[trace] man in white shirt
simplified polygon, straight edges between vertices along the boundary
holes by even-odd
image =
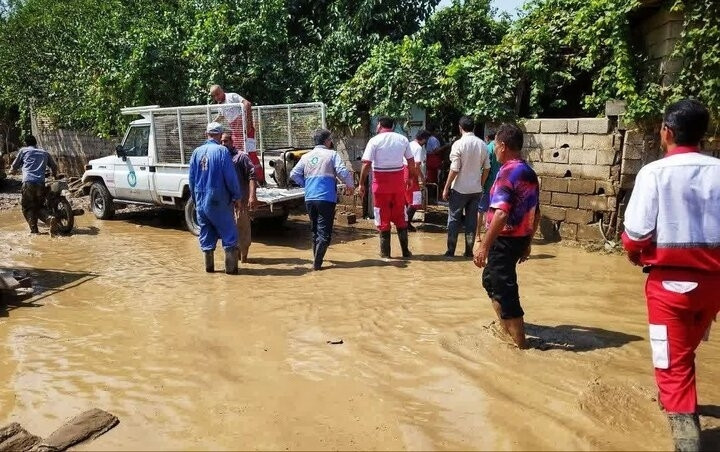
[[[412,256],[408,246],[408,237],[405,194],[407,184],[404,174],[404,165],[403,158],[407,159],[407,165],[410,175],[410,179],[417,178],[415,163],[408,139],[403,135],[393,132],[395,123],[393,119],[386,117],[381,117],[378,122],[377,135],[369,140],[362,158],[363,164],[360,177],[359,194],[362,199],[366,192],[366,179],[372,169],[372,187],[375,224],[379,230],[381,257],[390,258],[391,248],[390,244],[391,230],[391,223],[395,224],[401,246],[403,257],[408,258]]]
[[[415,233],[416,229],[412,226],[412,221],[415,213],[418,208],[422,207],[422,194],[421,187],[425,182],[425,166],[427,154],[426,155],[425,146],[431,136],[429,132],[423,129],[417,132],[414,140],[410,142],[410,147],[415,161],[416,177],[410,178],[409,168],[406,165],[405,172],[405,176],[408,181],[406,194],[408,230]]]
[[[470,116],[463,116],[459,122],[459,128],[462,136],[452,146],[450,157],[450,172],[443,193],[443,199],[449,202],[448,211],[448,232],[446,257],[454,257],[460,226],[464,223],[465,237],[465,257],[473,257],[473,247],[476,231],[478,206],[483,190],[483,186],[489,174],[490,164],[487,148],[483,140],[474,135],[475,122]]]
[[[255,172],[257,181],[260,185],[264,185],[265,181],[265,177],[263,169],[256,151],[255,131],[252,114],[252,104],[242,96],[236,93],[225,92],[220,85],[212,85],[210,89],[210,95],[217,104],[242,104],[243,110],[237,106],[221,107],[220,114],[213,120],[218,121],[221,116],[226,120],[228,125],[231,130],[231,136],[234,144],[239,151],[247,152],[255,167]],[[243,111],[245,115],[245,131],[243,127],[242,117]]]

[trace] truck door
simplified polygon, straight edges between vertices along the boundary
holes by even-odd
[[[114,169],[114,175],[116,187],[116,198],[144,202],[151,202],[149,162],[148,152],[149,146],[150,125],[130,126],[123,143],[123,149],[127,157],[125,161],[118,159]]]

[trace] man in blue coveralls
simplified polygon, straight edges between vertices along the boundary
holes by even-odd
[[[238,274],[238,237],[234,217],[234,207],[241,202],[242,194],[231,156],[227,148],[220,144],[223,128],[218,122],[210,122],[206,129],[208,140],[193,152],[190,163],[189,180],[191,195],[196,207],[197,222],[200,227],[199,242],[205,257],[205,267],[207,272],[214,272],[214,251],[219,237],[225,252],[225,270],[227,274]]]
[[[298,163],[291,171],[290,178],[305,189],[305,196],[307,211],[310,216],[313,245],[313,269],[317,271],[321,270],[323,259],[331,240],[337,197],[337,177],[345,183],[345,193],[349,196],[354,190],[354,182],[352,173],[347,169],[338,153],[332,149],[334,147],[330,130],[320,129],[315,132],[313,137],[315,148],[307,154],[303,155]]]

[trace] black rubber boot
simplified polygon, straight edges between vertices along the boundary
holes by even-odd
[[[698,452],[700,449],[700,432],[699,419],[696,414],[668,414],[669,421],[674,444],[674,450],[678,452]]]
[[[397,229],[397,232],[401,247],[402,251],[402,256],[405,258],[409,258],[413,256],[409,249],[408,242],[408,229]]]
[[[380,254],[381,258],[390,258],[391,250],[391,231],[380,231]]]
[[[238,274],[238,251],[237,247],[233,247],[225,249],[225,273],[230,275],[234,275]]]
[[[214,268],[214,251],[205,251],[204,253],[205,269],[207,273],[213,273],[215,269]]]

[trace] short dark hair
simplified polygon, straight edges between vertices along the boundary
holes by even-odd
[[[382,127],[386,129],[394,129],[395,124],[395,120],[392,118],[387,116],[383,116],[378,119],[378,122],[381,126]]]
[[[26,146],[37,146],[37,142],[36,138],[32,135],[26,135],[23,140]]]
[[[427,140],[431,137],[431,133],[424,129],[421,129],[416,133],[415,138],[417,140]]]
[[[313,134],[313,141],[316,146],[323,145],[327,140],[331,138],[332,132],[326,129],[317,129]]]
[[[699,101],[692,99],[684,99],[668,106],[664,114],[663,121],[666,127],[673,131],[674,136],[674,140],[677,145],[698,145],[702,140],[709,127],[709,113],[706,107]]]
[[[462,130],[466,132],[470,132],[474,131],[475,126],[475,122],[473,118],[469,116],[462,116],[459,121],[459,125]]]
[[[494,132],[487,134],[487,139],[490,141],[495,140],[496,136],[495,132]]]
[[[496,134],[496,141],[504,143],[511,151],[521,152],[523,145],[523,133],[521,129],[514,124],[504,123],[499,128]]]

